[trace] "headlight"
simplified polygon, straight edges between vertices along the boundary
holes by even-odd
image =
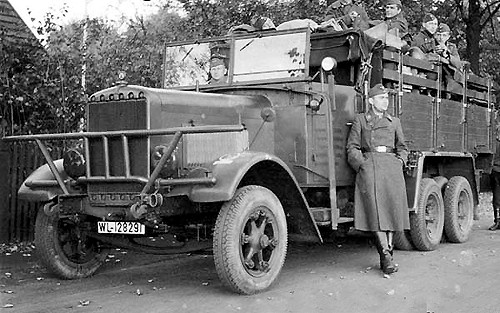
[[[337,60],[331,57],[326,57],[322,60],[321,65],[322,69],[327,72],[331,71],[337,67]]]
[[[172,177],[177,176],[178,169],[179,165],[177,154],[177,149],[175,149],[161,170],[160,175],[163,178],[168,178]],[[167,150],[168,148],[162,145],[158,145],[153,149],[152,158],[152,165],[154,169],[157,166],[160,160]]]
[[[86,162],[83,153],[78,149],[70,149],[64,154],[63,159],[63,165],[64,169],[68,175],[75,180],[81,176],[85,176],[86,170]]]

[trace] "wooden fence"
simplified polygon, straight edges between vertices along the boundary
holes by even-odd
[[[36,214],[40,204],[18,199],[17,195],[17,191],[25,179],[38,167],[46,163],[45,159],[34,142],[5,142],[0,139],[0,175],[3,179],[0,180],[0,243],[16,241],[32,241],[34,238],[34,229]]]

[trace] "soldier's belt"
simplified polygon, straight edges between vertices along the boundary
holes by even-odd
[[[394,152],[394,148],[393,147],[385,146],[374,146],[376,147],[368,148],[363,148],[362,150],[365,152],[370,152],[387,153],[392,153]]]

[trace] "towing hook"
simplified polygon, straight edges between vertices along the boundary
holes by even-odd
[[[130,212],[134,218],[138,219],[140,218],[147,213],[147,204],[135,203],[130,207]]]
[[[52,216],[59,212],[60,206],[58,203],[49,202],[43,206],[44,213],[48,216]]]
[[[163,198],[162,194],[157,193],[153,193],[148,197],[147,201],[149,205],[150,206],[154,208],[154,207],[161,206],[163,203]]]

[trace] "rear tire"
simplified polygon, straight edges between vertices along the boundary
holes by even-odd
[[[216,271],[222,283],[234,291],[241,294],[253,294],[269,288],[275,281],[283,266],[287,250],[287,231],[286,218],[281,204],[278,198],[268,189],[260,186],[250,185],[238,189],[232,199],[223,204],[216,221],[214,235],[213,248]]]
[[[414,250],[414,246],[411,239],[411,234],[409,230],[405,230],[405,231],[398,232],[400,231],[394,233],[393,238],[393,243],[395,248],[399,250],[404,250],[408,251],[409,250]]]
[[[99,242],[90,237],[86,236],[86,231],[79,227],[79,224],[66,218],[61,220],[56,214],[49,216],[40,208],[37,215],[35,227],[35,242],[36,250],[42,264],[54,274],[63,279],[76,279],[88,277],[94,274],[104,262],[108,251],[99,247]]]
[[[435,250],[439,244],[443,233],[444,217],[444,204],[440,188],[434,180],[429,178],[423,178],[421,182],[417,204],[417,211],[410,214],[410,223],[411,227],[410,232],[413,243],[418,250],[427,251]]]
[[[445,233],[448,241],[455,243],[462,243],[468,240],[473,224],[473,218],[474,204],[472,191],[469,183],[467,179],[461,176],[453,176],[448,183],[444,195],[445,218],[444,225]]]

